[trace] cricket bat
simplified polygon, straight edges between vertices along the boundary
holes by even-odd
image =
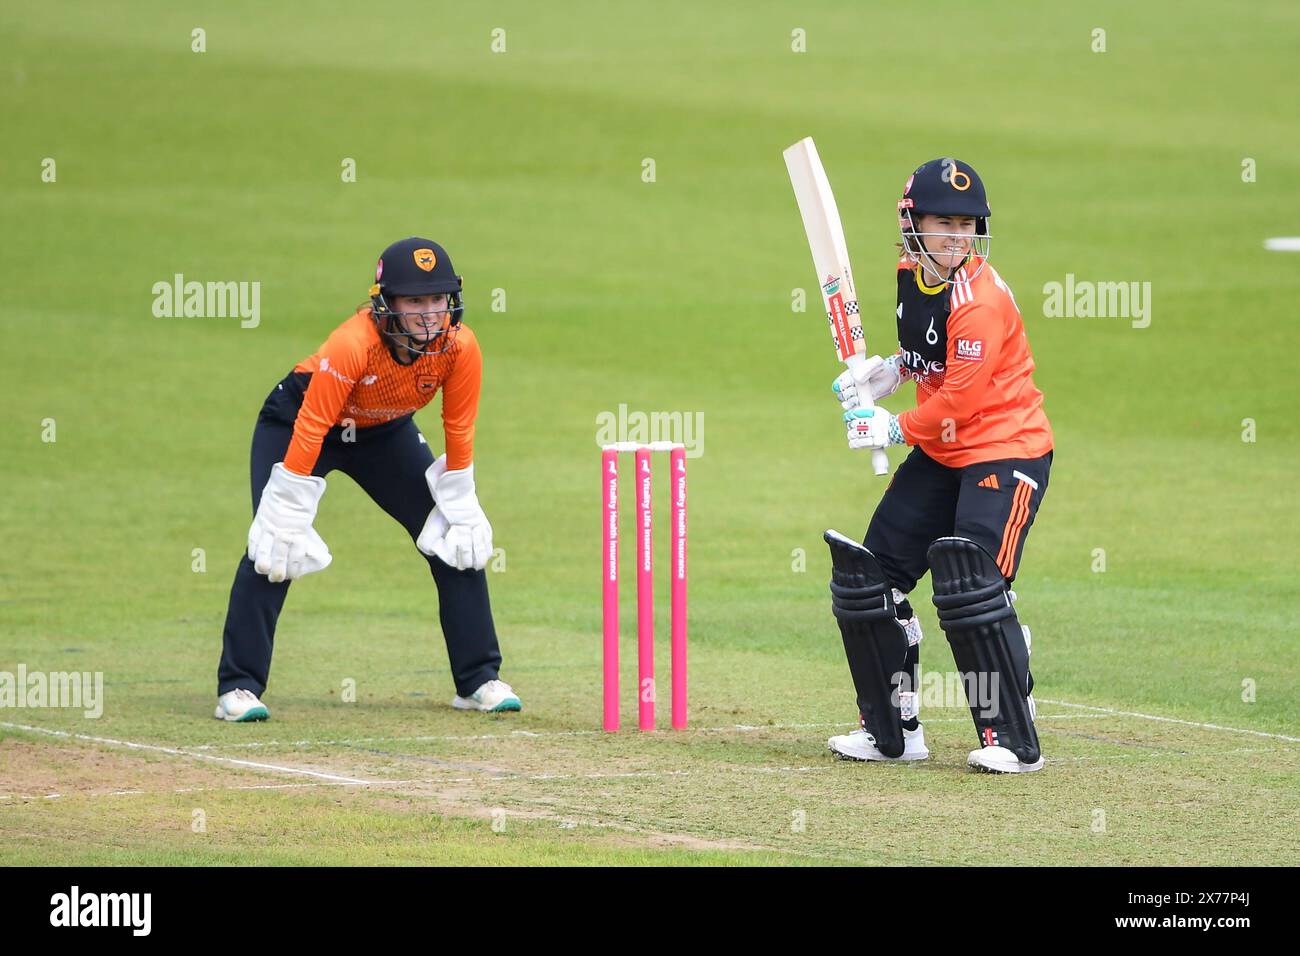
[[[867,352],[844,234],[835,199],[813,140],[808,136],[788,148],[783,153],[810,247],[827,316],[839,359],[855,372],[866,362]],[[876,449],[871,452],[875,475],[886,475],[890,466],[884,449]],[[858,391],[860,408],[872,408],[873,404],[870,392],[860,387]]]

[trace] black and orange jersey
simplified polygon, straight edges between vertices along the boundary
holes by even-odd
[[[473,460],[473,440],[481,385],[482,355],[473,331],[460,325],[453,345],[440,354],[419,356],[411,365],[401,365],[393,357],[366,306],[340,325],[313,354],[296,365],[294,371],[312,374],[294,426],[292,439],[284,461],[287,470],[309,476],[319,455],[322,442],[331,427],[351,423],[361,430],[414,413],[432,400],[439,390],[443,391],[442,413],[449,470],[465,469]]]
[[[917,383],[917,408],[899,414],[899,425],[908,443],[918,445],[930,457],[949,468],[1008,458],[1038,458],[1054,448],[1052,430],[1043,408],[1043,395],[1033,382],[1034,363],[1015,298],[991,264],[973,258],[960,268],[949,285],[927,286],[920,266],[908,257],[898,262],[897,322],[902,372]]]

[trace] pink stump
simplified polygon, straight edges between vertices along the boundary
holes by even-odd
[[[637,579],[638,631],[638,680],[639,728],[644,731],[655,729],[654,624],[651,455],[650,448],[637,448],[635,455],[637,490]]]
[[[684,729],[687,724],[687,491],[685,452],[684,447],[673,447],[670,456],[671,483],[670,488],[672,540],[671,613],[671,671],[672,689],[671,708],[673,729]]]
[[[603,521],[603,725],[606,732],[619,730],[619,595],[618,572],[618,451],[606,448],[602,453]]]

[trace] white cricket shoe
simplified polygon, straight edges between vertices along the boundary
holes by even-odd
[[[1022,762],[1010,749],[1000,746],[986,746],[970,752],[968,759],[968,766],[980,772],[993,773],[1016,773],[1033,772],[1043,768],[1044,762],[1042,756],[1032,764]],[[1027,655],[1032,655],[1032,637],[1029,627],[1021,624],[1026,645]],[[1031,693],[1027,697],[1027,704],[1031,722],[1036,722],[1036,703]],[[1011,591],[1011,599],[1015,601],[1015,592]]]
[[[480,685],[474,693],[467,698],[456,695],[451,702],[453,708],[463,710],[473,710],[483,712],[501,712],[512,711],[517,712],[521,710],[521,701],[509,684],[495,678]]]
[[[969,753],[967,765],[981,772],[992,773],[1021,773],[1042,770],[1045,761],[1041,756],[1033,763],[1023,763],[1010,749],[1000,746],[986,746]]]
[[[898,762],[923,760],[928,758],[929,753],[924,740],[923,727],[919,725],[915,731],[903,730],[904,742],[904,753],[899,757],[888,757],[877,749],[874,736],[861,727],[847,734],[834,736],[828,738],[828,746],[831,752],[841,759],[863,761]]]
[[[263,721],[269,719],[269,711],[256,695],[245,689],[239,688],[219,696],[214,716],[216,719],[233,722]]]

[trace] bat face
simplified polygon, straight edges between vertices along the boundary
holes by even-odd
[[[813,257],[837,355],[857,376],[866,360],[866,345],[841,220],[830,185],[812,139],[807,137],[786,149],[783,153]],[[888,459],[883,449],[874,449],[872,456],[873,471],[879,476],[888,473]],[[871,395],[859,396],[859,407],[871,407]]]
[[[857,297],[837,206],[823,167],[811,138],[805,138],[783,152],[817,271],[822,296],[838,357],[846,362],[854,355],[865,356],[865,341],[861,326]]]

